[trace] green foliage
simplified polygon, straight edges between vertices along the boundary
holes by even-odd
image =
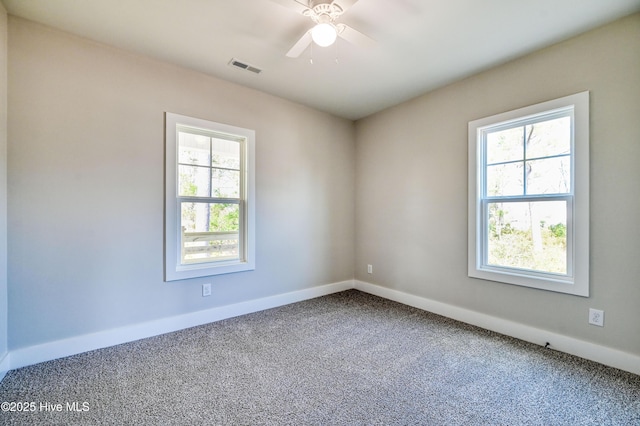
[[[489,235],[489,264],[523,269],[536,270],[557,273],[566,273],[566,235],[560,235],[560,229],[567,230],[562,223],[554,226],[555,231],[551,231],[551,226],[541,230],[542,243],[540,250],[535,248],[531,232],[515,229],[509,226],[504,226],[500,235],[493,233]]]
[[[509,222],[505,223],[505,214],[504,210],[500,209],[497,204],[490,206],[490,212],[489,227],[490,233],[493,238],[499,238],[503,235],[513,234],[516,231]]]
[[[187,196],[196,196],[197,194],[197,185],[196,185],[193,183],[188,183],[185,188],[184,193]]]
[[[563,223],[559,223],[555,225],[549,225],[549,229],[553,235],[559,238],[566,238],[566,225],[562,224]]]
[[[210,230],[215,231],[239,231],[239,207],[235,204],[214,204],[211,206],[210,223]]]

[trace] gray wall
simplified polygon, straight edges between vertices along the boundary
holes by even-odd
[[[309,287],[356,278],[398,290],[640,355],[640,296],[638,250],[640,229],[637,225],[640,145],[640,14],[625,19],[425,95],[365,119],[355,124],[263,93],[168,64],[114,49],[16,18],[9,17],[8,228],[0,227],[0,247],[4,230],[8,229],[9,350]],[[585,90],[591,90],[591,295],[588,299],[467,278],[467,124],[470,120]],[[257,270],[250,272],[171,283],[163,283],[163,111],[170,111],[257,130]],[[586,325],[589,306],[605,310],[605,328]],[[202,299],[199,285],[213,282],[213,296]],[[6,98],[6,84],[0,83],[0,99]],[[374,275],[366,274],[366,263],[374,264]],[[0,305],[6,282],[0,276]],[[4,200],[5,185],[0,184],[0,206]],[[0,355],[6,346],[0,333]]]
[[[65,338],[354,278],[354,203],[355,124],[260,92],[168,64],[114,49],[10,16],[9,21],[9,227],[9,350]],[[255,271],[169,283],[163,282],[164,111],[192,116],[256,130],[257,183],[257,267]],[[201,298],[201,283],[213,282],[212,297]]]
[[[8,318],[7,313],[7,195],[7,110],[7,54],[8,50],[7,39],[7,13],[2,3],[0,3],[0,362],[7,353],[8,332],[7,325]]]
[[[412,294],[640,355],[640,264],[638,260],[640,235],[638,183],[640,179],[640,14],[630,17],[474,76],[359,121],[356,127],[356,278]],[[591,91],[591,175],[591,245],[591,298],[585,298],[467,278],[467,123],[472,120],[586,90]],[[605,310],[605,328],[587,325],[588,307]],[[366,264],[374,264],[374,275],[366,274]]]

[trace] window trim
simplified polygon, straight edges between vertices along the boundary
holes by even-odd
[[[255,269],[255,131],[243,128],[168,112],[165,112],[165,233],[164,241],[165,251],[165,281],[171,281],[253,270]],[[244,162],[241,167],[244,185],[240,192],[240,209],[244,208],[244,219],[241,225],[244,229],[243,237],[245,251],[239,260],[231,260],[186,264],[181,264],[181,257],[180,200],[185,198],[178,195],[178,127],[186,127],[209,134],[215,133],[228,135],[234,139],[243,138]]]
[[[471,121],[468,125],[468,262],[468,277],[587,297],[589,296],[589,91],[580,93]],[[483,261],[485,245],[483,227],[484,204],[489,197],[484,198],[483,185],[483,144],[482,133],[488,128],[494,128],[548,114],[573,106],[572,135],[572,173],[571,182],[573,202],[567,203],[568,254],[573,269],[565,275],[554,276],[550,274],[511,268],[488,266]],[[565,198],[563,194],[557,198]]]

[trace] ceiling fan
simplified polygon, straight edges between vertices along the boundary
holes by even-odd
[[[293,58],[299,57],[306,48],[313,42],[320,46],[324,47],[332,45],[338,36],[353,44],[360,47],[366,47],[371,46],[374,42],[371,38],[345,24],[337,22],[338,18],[350,7],[358,1],[356,0],[275,0],[277,3],[294,10],[311,19],[316,24],[302,36],[287,53],[286,56]]]

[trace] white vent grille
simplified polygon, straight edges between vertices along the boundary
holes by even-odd
[[[259,74],[263,71],[261,69],[247,63],[234,58],[232,58],[229,63],[229,65],[237,68],[243,70],[251,72],[255,74]]]

